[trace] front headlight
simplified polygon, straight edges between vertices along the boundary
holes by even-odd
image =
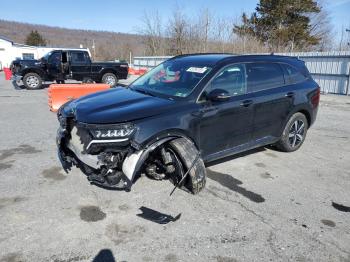
[[[105,127],[92,130],[93,136],[98,139],[103,139],[122,138],[130,136],[133,132],[134,132],[135,128],[133,125],[129,124],[125,124],[123,125],[116,126],[110,127]]]

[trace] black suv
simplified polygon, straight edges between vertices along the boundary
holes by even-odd
[[[126,88],[118,88],[90,95],[69,102],[60,108],[58,115],[60,125],[57,138],[60,159],[66,171],[70,169],[73,164],[79,167],[87,175],[90,182],[106,187],[129,189],[137,176],[144,174],[155,179],[169,179],[174,183],[193,193],[198,193],[205,185],[205,163],[247,150],[268,145],[276,145],[280,150],[289,152],[297,150],[305,140],[307,129],[315,122],[320,96],[320,87],[311,77],[303,62],[297,58],[271,55],[236,56],[227,54],[199,54],[178,56],[166,61],[138,79]]]
[[[48,53],[45,56],[38,60],[16,60],[12,62],[11,68],[13,76],[13,80],[17,81],[22,80],[24,85],[27,89],[38,89],[42,87],[42,81],[54,81],[61,83],[68,79],[72,79],[89,83],[95,82],[99,83],[102,82],[113,86],[117,85],[118,79],[126,79],[128,75],[128,64],[120,62],[92,62],[89,54],[87,51],[79,50],[55,50]]]

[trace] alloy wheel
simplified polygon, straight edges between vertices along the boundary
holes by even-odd
[[[290,128],[288,136],[289,143],[292,148],[294,148],[296,147],[303,141],[305,132],[305,123],[301,120],[296,120],[292,125]]]
[[[35,76],[29,76],[26,80],[27,85],[32,88],[36,88],[39,84],[39,79]]]
[[[114,77],[112,76],[107,76],[105,79],[105,83],[111,86],[114,86],[116,82]]]

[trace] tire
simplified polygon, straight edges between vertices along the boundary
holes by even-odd
[[[191,167],[199,152],[198,151],[192,142],[187,139],[183,138],[179,138],[171,141],[169,144],[174,150],[177,154],[181,161],[185,167],[186,171]],[[203,160],[199,158],[189,173],[187,178],[185,182],[185,186],[191,193],[196,194],[200,192],[205,186],[206,182],[206,171]]]
[[[292,152],[297,150],[300,148],[304,141],[307,133],[308,127],[308,123],[307,119],[304,114],[303,114],[299,112],[294,114],[293,114],[288,121],[285,127],[281,137],[279,141],[277,142],[276,147],[282,151],[285,152]]]
[[[116,75],[112,73],[105,73],[102,77],[102,82],[106,84],[110,85],[110,87],[112,87],[116,85],[118,81],[118,79]]]
[[[83,81],[81,82],[89,84],[94,83],[94,81],[90,78],[83,78]]]
[[[36,73],[27,73],[23,78],[23,83],[25,87],[29,90],[34,90],[43,88],[42,87],[42,80],[40,76]]]

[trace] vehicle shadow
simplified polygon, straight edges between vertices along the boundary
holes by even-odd
[[[261,195],[252,191],[248,190],[242,186],[243,184],[244,183],[231,175],[218,172],[216,172],[208,168],[206,170],[208,178],[218,183],[222,186],[241,195],[245,197],[251,201],[256,203],[260,203],[265,202],[265,198]],[[217,190],[219,189],[214,189]]]
[[[26,90],[26,88],[23,84],[22,82],[12,81],[12,84],[15,90]],[[51,83],[44,83],[40,89],[36,89],[39,90],[45,89],[49,87]],[[36,91],[34,90],[29,90],[32,91]]]

